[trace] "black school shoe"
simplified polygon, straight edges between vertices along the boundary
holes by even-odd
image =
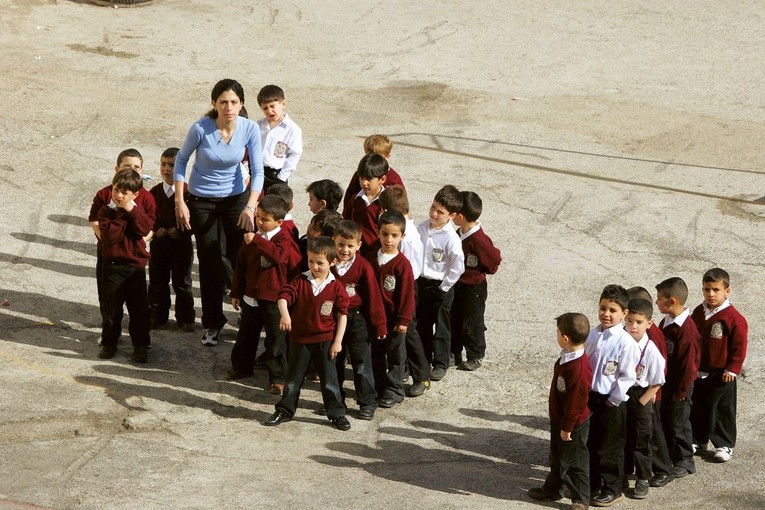
[[[281,410],[277,410],[274,414],[269,417],[262,425],[269,426],[276,426],[286,422],[291,421],[292,418],[285,413],[285,412]]]
[[[430,380],[425,380],[427,381],[416,382],[409,388],[408,395],[410,397],[417,397],[423,395],[430,387]]]
[[[619,495],[614,494],[601,492],[593,498],[591,502],[592,506],[599,507],[608,507],[624,499],[623,493],[617,494]]]
[[[481,367],[482,363],[482,359],[470,359],[465,361],[458,365],[458,370],[469,371],[474,371]]]
[[[113,358],[117,351],[117,346],[109,346],[101,345],[100,350],[99,348],[98,358],[103,359],[109,359]]]
[[[529,497],[535,500],[542,501],[556,501],[562,499],[562,494],[558,491],[554,491],[554,492],[546,490],[544,487],[536,487],[530,489],[527,493]]]
[[[139,363],[148,363],[148,347],[144,346],[136,346],[131,357],[131,361]]]
[[[358,419],[363,420],[369,421],[373,420],[375,413],[375,409],[360,409],[359,413],[358,414]]]
[[[346,431],[350,429],[351,425],[348,419],[344,416],[339,416],[341,417],[333,418],[330,420],[334,427],[342,431]]]
[[[652,487],[663,487],[674,479],[673,475],[671,475],[664,473],[660,473],[654,475],[649,481],[649,485]]]

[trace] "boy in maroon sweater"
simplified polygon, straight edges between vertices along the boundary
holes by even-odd
[[[482,201],[476,193],[468,191],[462,191],[462,206],[452,221],[459,227],[457,232],[461,239],[465,262],[465,270],[454,287],[454,300],[452,305],[451,322],[452,326],[451,351],[459,370],[474,371],[480,367],[485,354],[486,347],[485,334],[486,329],[484,320],[487,291],[486,274],[495,274],[501,262],[501,253],[485,233],[478,220],[482,211]],[[462,361],[463,347],[466,355],[466,361]]]
[[[325,209],[336,211],[343,197],[343,190],[337,182],[327,179],[323,179],[310,183],[305,190],[308,194],[308,206],[312,214],[316,214]],[[358,183],[358,178],[356,177],[354,182]]]
[[[361,189],[349,203],[345,206],[342,214],[344,219],[353,221],[358,224],[362,232],[362,244],[361,253],[365,257],[374,252],[373,245],[377,239],[378,219],[382,211],[379,201],[379,196],[384,187],[389,169],[386,159],[378,154],[371,153],[366,155],[360,160],[357,171],[359,182]]]
[[[232,369],[226,373],[226,380],[237,380],[252,375],[261,330],[266,329],[265,348],[263,360],[269,374],[270,391],[275,394],[281,394],[284,388],[286,365],[286,335],[279,327],[281,317],[277,306],[278,294],[282,287],[287,284],[290,263],[297,263],[297,247],[289,232],[281,228],[288,206],[279,195],[266,195],[258,204],[255,216],[257,233],[247,233],[237,256],[231,290],[231,304],[235,310],[243,310],[236,342],[231,353]]]
[[[120,330],[113,325],[122,319],[122,308],[126,303],[130,317],[129,330],[134,350],[131,360],[141,363],[147,363],[147,354],[150,343],[150,328],[145,269],[149,256],[144,239],[151,232],[153,221],[135,200],[143,186],[142,176],[135,169],[120,171],[114,176],[110,202],[97,213],[103,262],[101,279],[102,287],[103,309],[106,315],[102,325],[102,341],[98,356],[102,359],[110,359],[116,354]]]
[[[275,184],[270,186],[266,192],[266,195],[276,195],[281,197],[288,206],[288,209],[281,227],[289,233],[297,245],[300,236],[298,229],[294,221],[293,221],[291,212],[294,207],[294,196],[293,191],[287,184]]]
[[[191,270],[194,256],[190,230],[182,231],[176,228],[174,193],[175,195],[174,168],[175,159],[179,148],[167,148],[160,157],[160,174],[163,181],[149,190],[158,208],[153,228],[154,234],[151,243],[151,257],[149,261],[149,286],[148,290],[151,322],[151,328],[157,328],[167,323],[171,304],[170,289],[167,282],[171,281],[175,296],[175,317],[178,327],[188,332],[193,331],[195,319],[194,301],[192,291]],[[184,182],[183,194],[187,195],[187,188]]]
[[[390,160],[393,143],[387,136],[379,134],[375,134],[367,137],[363,143],[364,154],[378,154],[384,157],[386,161]],[[350,181],[343,198],[343,204],[345,208],[350,204],[361,189],[358,172],[355,172]],[[386,185],[400,185],[404,188],[404,184],[399,174],[391,167],[390,167],[386,177]]]
[[[88,217],[88,221],[97,239],[97,256],[96,269],[97,289],[102,323],[109,318],[114,330],[109,334],[118,338],[121,334],[121,326],[122,312],[120,308],[118,320],[112,320],[104,308],[103,284],[102,280],[103,266],[101,235],[98,220],[98,214],[102,207],[110,203],[112,199],[112,185],[109,184],[97,192],[93,199]],[[143,158],[138,150],[132,148],[121,151],[118,156],[114,174],[122,170],[133,169],[143,176]],[[140,206],[153,222],[156,217],[156,206],[152,195],[142,187],[135,198],[135,202]],[[147,244],[152,238],[151,231],[144,239]]]
[[[291,420],[295,415],[302,385],[311,361],[318,370],[324,407],[327,417],[338,430],[348,430],[352,427],[346,416],[337,380],[336,357],[342,349],[342,340],[346,327],[349,298],[343,285],[331,274],[330,267],[335,264],[336,250],[334,241],[326,236],[309,240],[308,247],[309,270],[281,289],[278,296],[278,306],[281,317],[279,329],[290,332],[289,365],[283,396],[275,408],[275,412],[263,425],[274,426]],[[289,310],[297,320],[293,321]]]
[[[410,262],[398,249],[400,243],[405,234],[406,220],[402,214],[396,211],[387,211],[379,217],[379,238],[382,248],[376,253],[368,256],[380,287],[387,320],[387,335],[384,342],[374,342],[372,353],[372,360],[375,382],[379,398],[378,402],[380,407],[389,408],[403,401],[405,394],[403,385],[404,365],[406,361],[406,350],[405,337],[409,326],[413,318],[415,301],[414,280]]]
[[[694,450],[705,452],[710,439],[716,450],[713,459],[717,462],[726,462],[731,459],[736,441],[736,378],[742,371],[748,345],[748,325],[746,319],[729,303],[730,287],[730,276],[724,269],[714,268],[706,272],[702,278],[704,302],[694,310],[692,317],[701,335],[701,360],[695,385],[691,419],[693,434]]]
[[[667,353],[667,370],[662,409],[662,421],[670,457],[674,465],[673,472],[674,477],[682,477],[695,472],[695,465],[693,457],[690,411],[694,382],[697,375],[700,354],[699,350],[700,338],[697,328],[690,316],[690,311],[684,306],[688,295],[687,285],[680,277],[674,277],[663,281],[656,286],[657,294],[656,303],[660,312],[665,315],[659,326],[665,337]]]
[[[373,270],[368,261],[356,253],[361,245],[361,231],[357,224],[351,221],[345,220],[339,223],[333,235],[337,253],[337,263],[331,268],[335,278],[343,284],[349,297],[349,307],[347,325],[344,337],[342,350],[338,355],[336,366],[340,390],[344,404],[345,394],[343,387],[345,376],[345,360],[349,355],[354,375],[354,386],[360,411],[358,417],[364,420],[372,420],[377,406],[377,397],[372,367],[370,332],[376,340],[384,340],[387,334],[387,326],[385,312],[379,287]]]
[[[565,313],[557,318],[557,341],[562,350],[560,358],[556,361],[549,396],[550,438],[550,471],[542,487],[529,489],[528,494],[533,499],[544,501],[554,501],[562,498],[560,490],[564,485],[568,488],[572,502],[571,510],[584,510],[588,507],[590,498],[588,437],[590,412],[588,406],[589,393],[591,388],[592,372],[588,358],[584,351],[584,344],[588,336],[590,328],[586,316],[578,313]]]

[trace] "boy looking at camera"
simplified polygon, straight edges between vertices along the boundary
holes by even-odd
[[[373,134],[364,139],[363,145],[364,155],[377,154],[383,156],[388,163],[390,162],[391,153],[393,145],[392,141],[386,136],[381,134]],[[345,208],[350,203],[361,189],[359,182],[359,176],[357,172],[352,176],[343,198],[343,203]],[[404,184],[399,174],[390,166],[386,181],[386,185],[399,185],[403,187]]]
[[[356,222],[362,230],[362,243],[361,254],[366,256],[373,252],[373,246],[377,237],[378,219],[381,213],[381,208],[378,197],[384,188],[389,167],[385,158],[377,154],[372,153],[366,155],[360,160],[357,170],[358,178],[361,189],[344,209],[342,214],[344,219]]]
[[[264,171],[264,182],[262,191],[264,195],[273,184],[288,184],[288,180],[296,168],[303,150],[302,130],[286,113],[286,103],[284,91],[276,85],[267,85],[260,90],[257,97],[258,103],[265,117],[257,121],[261,131],[261,137]]]

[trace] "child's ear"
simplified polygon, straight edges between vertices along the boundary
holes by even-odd
[[[277,221],[278,225],[281,226],[283,224],[284,220],[285,219],[280,219],[278,220]]]
[[[323,199],[319,201],[322,209],[326,209],[327,208],[327,204],[326,200],[323,200]]]
[[[385,184],[385,183],[387,180],[387,175],[384,175],[379,178],[381,184]]]

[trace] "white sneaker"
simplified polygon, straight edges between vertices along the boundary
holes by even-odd
[[[733,453],[732,449],[728,447],[717,447],[713,459],[716,462],[720,462],[720,463],[729,461],[732,457]]]
[[[218,343],[218,338],[220,333],[220,329],[211,329],[206,330],[202,338],[201,343],[206,346],[216,346]]]
[[[708,449],[708,444],[701,444],[693,443],[692,446],[693,450],[693,454],[705,455],[707,453]]]

